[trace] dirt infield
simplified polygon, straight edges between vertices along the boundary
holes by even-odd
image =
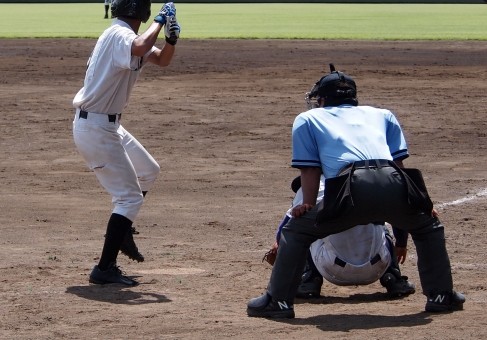
[[[412,42],[180,40],[173,65],[163,70],[149,64],[137,84],[122,122],[159,161],[162,171],[137,220],[136,241],[147,261],[138,265],[121,255],[118,262],[129,275],[135,275],[142,284],[133,288],[89,285],[87,278],[100,253],[112,202],[85,166],[71,139],[72,99],[82,84],[86,62],[95,40],[20,40],[0,41],[0,151],[3,155],[0,165],[0,339],[228,339],[332,339],[487,339],[487,267],[483,261],[487,235],[485,227],[486,212],[487,120],[486,116],[487,42]],[[358,287],[338,287],[325,283],[320,300],[309,301],[297,300],[295,320],[282,321],[248,318],[245,310],[248,299],[264,292],[271,268],[260,260],[273,241],[276,226],[292,200],[289,184],[298,171],[290,168],[290,133],[294,116],[304,110],[304,94],[326,69],[329,61],[357,79],[360,102],[393,109],[405,129],[411,155],[405,164],[423,169],[430,193],[446,226],[447,241],[456,289],[468,296],[464,311],[440,315],[423,313],[425,298],[420,291],[404,299],[388,300],[380,283]],[[414,246],[410,240],[408,260],[401,270],[419,287]]]

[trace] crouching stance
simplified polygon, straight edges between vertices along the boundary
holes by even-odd
[[[329,282],[338,286],[367,285],[379,280],[386,289],[388,294],[391,298],[406,296],[415,292],[415,286],[409,282],[407,276],[402,276],[399,266],[399,261],[403,264],[406,257],[408,235],[400,230],[393,229],[396,240],[396,247],[388,228],[383,224],[370,223],[366,225],[356,226],[347,230],[319,239],[312,243],[308,252],[305,268],[301,278],[301,282],[297,290],[296,297],[303,298],[311,298],[320,296],[324,278]],[[265,259],[272,265],[275,261],[282,228],[291,218],[292,207],[302,204],[302,193],[300,176],[293,180],[291,187],[296,194],[293,200],[292,206],[287,212],[280,224],[276,236],[276,241],[270,251],[266,254]],[[322,200],[324,193],[324,177],[321,175],[317,204]]]
[[[292,132],[292,166],[300,170],[303,202],[292,209],[292,217],[282,230],[276,259],[266,292],[261,296],[250,300],[247,306],[248,316],[291,318],[295,316],[293,304],[305,264],[309,247],[315,241],[351,228],[355,226],[378,222],[388,222],[394,227],[410,234],[414,242],[417,254],[417,262],[422,291],[427,296],[425,310],[429,312],[441,312],[462,309],[465,299],[463,295],[454,291],[450,263],[445,241],[444,227],[434,212],[432,203],[419,170],[403,168],[403,160],[409,156],[403,132],[394,114],[389,110],[366,106],[358,106],[356,82],[349,76],[330,65],[331,72],[317,82],[308,95],[309,110],[298,115],[294,122]],[[324,197],[320,204],[316,205],[321,174],[326,178]]]

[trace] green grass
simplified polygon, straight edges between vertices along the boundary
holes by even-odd
[[[487,5],[479,4],[335,4],[267,4],[177,4],[178,18],[182,28],[181,37],[198,39],[213,38],[274,39],[347,39],[370,40],[487,40],[487,29],[486,25]],[[85,4],[0,4],[0,38],[47,37],[97,37],[110,24],[110,20],[103,20],[104,9],[103,2]],[[153,15],[162,7],[159,2],[152,5]],[[144,24],[140,30],[144,30],[148,24]]]

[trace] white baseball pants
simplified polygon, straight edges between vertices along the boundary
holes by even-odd
[[[143,203],[143,191],[148,191],[151,187],[160,171],[160,167],[154,159],[138,141],[127,131],[123,128],[119,121],[120,115],[116,117],[115,121],[110,122],[107,114],[88,113],[86,118],[79,118],[79,110],[77,110],[73,123],[73,134],[75,145],[86,162],[87,166],[95,173],[99,182],[112,197],[112,202],[114,206],[112,213],[116,213],[134,221]]]

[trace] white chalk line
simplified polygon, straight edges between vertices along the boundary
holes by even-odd
[[[462,198],[449,202],[442,203],[435,206],[437,209],[441,209],[446,207],[449,206],[459,205],[468,202],[480,199],[487,196],[487,188],[483,188],[483,189],[476,193],[471,195],[466,196]]]

